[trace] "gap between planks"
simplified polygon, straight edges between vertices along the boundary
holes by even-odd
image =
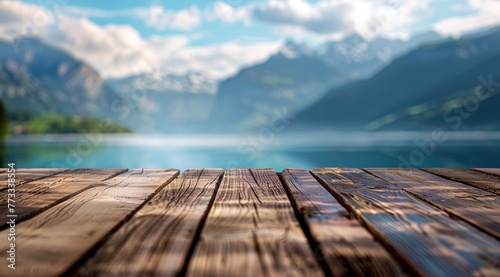
[[[273,169],[227,169],[217,194],[186,272],[186,276],[324,276],[324,272],[320,266],[298,221],[284,189],[277,175]]]
[[[398,264],[380,243],[376,241],[372,234],[356,220],[349,217],[349,212],[308,172],[302,169],[285,169],[281,174],[281,178],[290,198],[298,218],[304,223],[304,229],[310,238],[315,254],[321,253],[318,259],[327,263],[328,272],[336,276],[402,276],[403,272]]]
[[[313,175],[354,214],[391,250],[416,274],[422,276],[498,276],[500,269],[500,242],[494,238],[480,232],[471,226],[458,220],[453,220],[444,212],[432,206],[409,194],[400,187],[395,186],[358,169],[325,168],[312,170]]]
[[[65,172],[70,170],[64,168],[58,169],[60,168],[15,168],[15,173],[14,171],[16,183],[16,188],[28,182],[52,176],[56,174]],[[2,177],[0,180],[0,192],[8,189],[7,184],[8,186],[8,174],[12,174],[8,172],[7,173],[7,169],[3,169],[0,173]],[[6,177],[3,177],[4,173]]]
[[[455,181],[463,183],[500,195],[500,176],[493,175],[488,173],[463,169],[434,168],[425,168],[421,170],[423,170],[436,175]]]
[[[47,177],[25,183],[23,186],[16,187],[16,199],[15,212],[11,213],[7,208],[7,203],[8,191],[0,191],[0,218],[6,218],[8,214],[16,214],[16,223],[21,222],[40,213],[45,210],[72,197],[85,190],[88,189],[102,181],[104,181],[116,176],[128,170],[126,169],[78,169],[71,171],[67,171]],[[0,226],[0,231],[8,227],[7,222],[3,222]]]
[[[441,209],[446,212],[469,223],[492,236],[500,240],[500,196],[490,192],[471,186],[461,183],[452,181],[420,170],[410,169],[364,169],[368,172],[399,187],[402,187],[405,191],[426,202]]]
[[[109,233],[114,231],[156,192],[179,175],[177,170],[162,169],[132,170],[101,183],[74,196],[34,217],[19,224],[17,228],[23,231],[18,234],[16,238],[20,242],[16,249],[18,261],[23,261],[13,270],[6,267],[0,267],[0,276],[59,276],[69,271],[90,251],[99,244]],[[0,231],[0,237],[6,237],[8,230]],[[2,246],[0,250],[4,253],[8,250]]]
[[[197,241],[221,180],[223,173],[222,169],[188,169],[161,190],[139,210],[104,243],[98,248],[96,253],[78,269],[75,276],[176,276],[184,273],[192,251]]]

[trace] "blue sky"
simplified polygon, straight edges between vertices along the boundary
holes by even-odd
[[[182,74],[188,71],[205,71],[219,78],[233,74],[240,68],[263,60],[275,53],[287,38],[315,45],[332,40],[337,40],[356,32],[369,39],[379,36],[405,38],[417,33],[433,30],[444,36],[456,36],[482,28],[494,26],[500,23],[500,0],[350,0],[319,0],[315,1],[297,0],[260,0],[256,1],[240,0],[210,1],[193,0],[173,1],[141,1],[123,0],[119,1],[91,0],[32,0],[28,1],[0,0],[0,38],[11,39],[17,36],[35,35],[50,43],[66,50],[89,63],[105,77],[120,77],[159,70]]]

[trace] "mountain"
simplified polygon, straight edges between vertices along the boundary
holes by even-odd
[[[90,115],[98,117],[108,117],[112,119],[119,119],[119,114],[112,111],[114,107],[118,106],[122,100],[104,81],[94,69],[84,62],[76,59],[66,52],[46,44],[36,37],[18,39],[11,42],[0,41],[0,98],[6,105],[9,112],[26,112],[38,114],[47,113],[56,113],[66,115]]]
[[[162,92],[166,91],[174,93],[212,94],[217,93],[217,88],[218,80],[203,72],[190,72],[184,75],[174,74],[162,71],[154,71],[153,73],[141,74],[118,79],[109,79],[108,83],[117,89],[119,92],[126,93],[137,90],[144,90]]]
[[[485,101],[479,101],[481,93],[478,89],[493,94],[500,89],[500,73],[500,31],[496,30],[483,36],[470,36],[455,40],[451,39],[438,43],[424,45],[396,59],[368,80],[357,81],[331,90],[321,99],[300,113],[294,121],[296,125],[305,128],[311,127],[311,122],[324,128],[393,129],[415,129],[434,126],[450,126],[449,121],[458,122],[459,118],[451,119],[466,108],[466,112],[459,115],[462,122],[460,127],[479,129],[500,129],[497,122],[500,97],[490,97]]]
[[[216,104],[217,108],[212,116],[212,121],[222,129],[243,131],[258,127],[266,124],[274,114],[273,110],[286,108],[290,112],[296,112],[307,106],[323,95],[324,91],[329,87],[340,84],[348,79],[345,74],[331,67],[320,59],[315,51],[308,46],[291,41],[287,41],[279,51],[264,62],[241,70],[236,75],[221,82],[218,91]]]
[[[442,40],[441,36],[434,32],[429,32],[411,37],[409,40],[393,39],[378,37],[370,41],[366,40],[358,34],[354,34],[347,37],[340,41],[327,42],[323,47],[321,56],[331,67],[343,70],[355,78],[365,78],[369,77],[388,64],[395,58],[416,47],[422,45],[420,44]]]
[[[191,72],[184,75],[173,74],[161,71],[157,71],[149,74],[142,74],[119,79],[111,79],[106,82],[125,99],[132,99],[139,96],[141,101],[137,101],[137,109],[139,114],[143,117],[146,124],[141,124],[137,127],[139,131],[148,132],[197,132],[203,129],[203,127],[211,114],[217,90],[218,81],[214,78],[205,73],[199,72]]]

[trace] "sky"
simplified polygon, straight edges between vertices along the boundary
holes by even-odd
[[[34,0],[26,1],[0,0],[0,39],[11,40],[16,37],[37,36],[48,43],[66,50],[76,57],[90,63],[104,78],[118,78],[156,71],[181,74],[192,71],[201,71],[217,78],[223,78],[234,74],[243,67],[263,61],[278,50],[285,40],[304,42],[314,46],[332,40],[337,40],[354,33],[358,33],[368,40],[378,36],[407,39],[413,35],[433,30],[444,36],[458,36],[475,30],[500,25],[500,0],[318,0],[314,1],[298,0],[260,0],[256,1],[240,0],[211,1],[205,0],[150,0],[143,1],[121,0]]]

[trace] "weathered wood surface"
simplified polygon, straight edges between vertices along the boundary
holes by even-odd
[[[302,169],[285,169],[281,175],[285,188],[288,190],[292,203],[300,217],[304,220],[313,239],[317,244],[318,250],[314,251],[317,256],[322,253],[318,258],[325,261],[330,272],[336,276],[399,276],[403,274],[399,265],[390,255],[383,246],[376,241],[373,236],[356,220],[349,218],[349,214],[329,192],[317,182],[310,173]]]
[[[326,188],[342,201],[343,205],[349,207],[386,246],[391,249],[408,265],[410,270],[416,274],[424,276],[497,276],[500,269],[500,242],[485,234],[478,232],[473,227],[450,218],[443,211],[426,204],[402,189],[360,170],[354,169],[317,169],[312,172]]]
[[[269,169],[228,169],[219,188],[215,201],[189,264],[186,276],[323,276],[323,272],[295,216],[285,191],[276,173]]]
[[[69,170],[70,169],[47,168],[33,168],[29,169],[23,168],[15,168],[15,180],[16,188],[28,182],[40,179],[51,176],[55,174],[61,173]],[[7,189],[8,180],[7,175],[7,169],[2,169],[0,173],[0,187],[0,191],[3,191]]]
[[[279,176],[271,169],[229,169],[225,174],[219,169],[191,169],[178,176],[178,170],[156,169],[121,171],[117,169],[98,169],[57,172],[51,176],[42,175],[42,170],[30,170],[38,180],[29,179],[16,189],[16,247],[16,269],[12,270],[5,264],[0,269],[0,276],[263,276],[402,276],[406,274],[420,276],[500,276],[499,195],[491,191],[498,177],[491,172],[482,173],[477,170],[445,170],[448,178],[420,170],[398,169],[329,169],[313,170],[312,175],[303,169],[286,169]],[[0,232],[5,241],[0,244],[0,258],[7,264],[7,234],[12,230],[10,226]],[[0,205],[6,205],[5,191],[0,191]]]
[[[183,271],[184,267],[187,262],[189,251],[197,240],[197,232],[201,229],[223,174],[222,169],[189,169],[165,187],[144,206],[124,225],[103,244],[96,253],[79,271],[77,275],[84,276],[176,276]]]
[[[94,247],[107,235],[114,230],[148,199],[155,192],[169,182],[178,174],[178,170],[153,169],[143,170],[139,169],[130,171],[119,175],[107,181],[99,183],[73,197],[18,225],[17,244],[17,258],[19,262],[14,271],[4,266],[0,267],[0,276],[58,276],[68,271],[88,252]],[[0,237],[7,237],[8,230],[0,231]],[[6,253],[8,247],[2,244],[0,253]]]
[[[102,181],[106,180],[127,170],[125,169],[78,169],[71,171],[67,171],[48,177],[26,183],[22,186],[16,187],[15,198],[16,203],[15,212],[17,216],[16,221],[20,222],[41,212],[46,209],[55,205]],[[10,212],[7,208],[7,203],[8,191],[0,191],[0,218],[6,218]],[[7,222],[2,222],[0,229],[7,228]]]
[[[454,181],[466,183],[466,184],[486,190],[500,195],[500,176],[496,176],[489,174],[471,170],[461,169],[434,168],[433,168],[431,169],[423,169],[423,170]]]
[[[490,192],[464,184],[448,180],[420,170],[408,169],[365,169],[370,173],[395,185],[401,188],[422,200],[442,209],[452,215],[462,219],[493,236],[500,239],[500,196]]]
[[[475,168],[472,170],[474,170],[490,174],[500,176],[500,168]]]

